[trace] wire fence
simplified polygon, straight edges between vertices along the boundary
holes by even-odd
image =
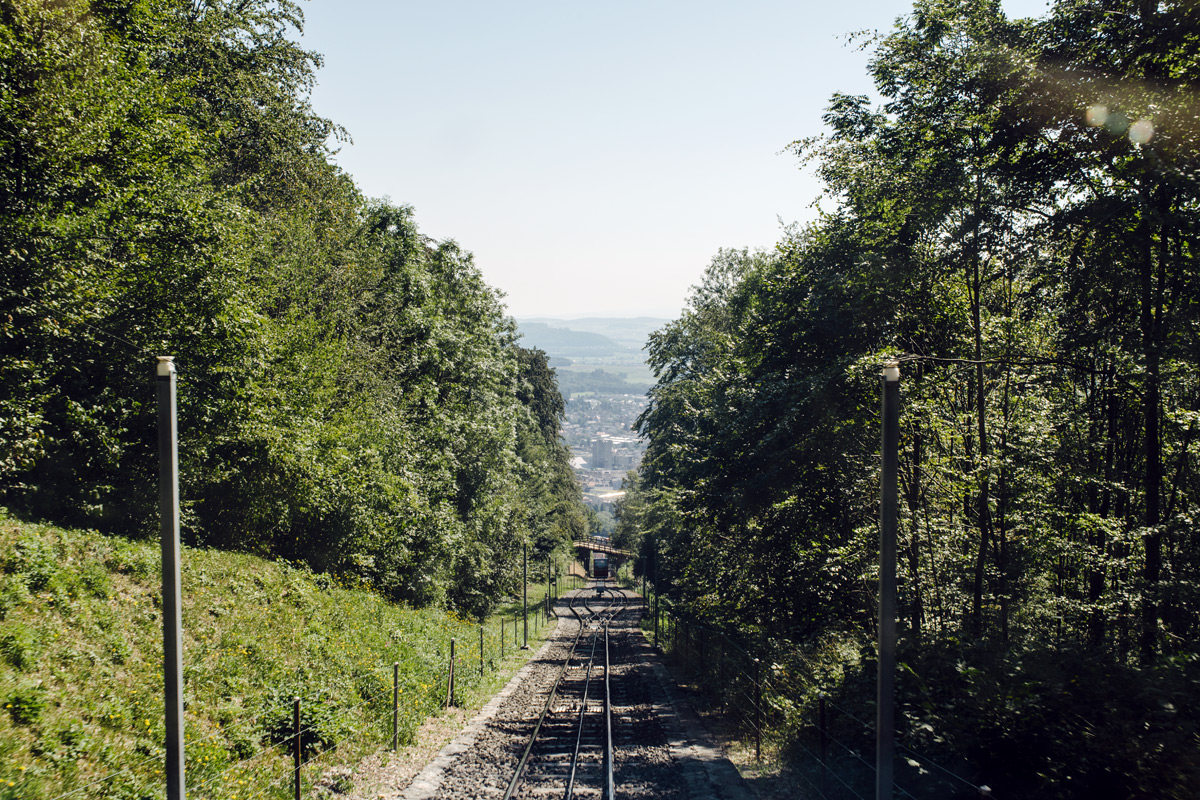
[[[664,598],[655,598],[649,586],[647,632],[680,682],[689,688],[703,711],[752,747],[756,760],[782,760],[811,796],[833,800],[875,798],[875,727],[845,706],[859,704],[846,697],[837,703],[832,693],[835,681],[791,642],[771,639],[751,639],[698,622],[672,609]],[[928,755],[902,737],[897,740],[892,797],[922,800],[993,797],[990,788],[964,777],[965,760]],[[873,709],[872,698],[860,704]]]
[[[279,800],[346,791],[351,774],[349,767],[372,754],[412,743],[421,724],[434,713],[453,706],[482,686],[525,642],[525,624],[533,640],[554,617],[550,597],[530,604],[527,617],[520,611],[475,627],[465,623],[430,655],[368,667],[336,681],[346,689],[336,695],[326,688],[303,692],[287,701],[270,703],[203,734],[185,736],[185,787],[192,800]],[[15,797],[37,796],[55,800],[101,797],[165,798],[164,752],[158,751],[99,775],[65,774],[57,790],[14,785]],[[189,708],[184,726],[187,734],[207,723]]]

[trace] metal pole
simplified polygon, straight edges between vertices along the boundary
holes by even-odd
[[[479,627],[479,670],[481,679],[484,675],[484,627],[481,623]]]
[[[164,657],[165,733],[167,800],[185,800],[185,776],[182,648],[180,536],[176,370],[171,356],[161,356],[157,358],[156,377],[158,409],[159,503],[161,538]]]
[[[654,646],[657,651],[659,648],[659,630],[661,610],[660,607],[660,594],[656,587],[654,602]]]
[[[759,659],[755,657],[755,685],[756,689],[755,712],[755,731],[756,753],[756,761],[761,761],[762,706],[762,667]]]
[[[500,655],[502,660],[505,658],[505,624],[501,616],[500,625]]]
[[[721,701],[721,714],[725,713],[728,695],[725,680],[725,635],[722,634],[720,640],[719,662],[718,675],[718,684]]]
[[[302,759],[301,736],[301,720],[300,697],[293,697],[293,720],[294,726],[293,749],[294,773],[294,800],[301,800],[301,773]]]
[[[818,697],[818,718],[819,740],[820,770],[820,792],[822,796],[827,796],[827,761],[828,743],[826,698],[825,693],[821,692]]]
[[[884,367],[882,374],[882,427],[881,444],[882,458],[880,522],[880,538],[877,714],[876,800],[891,800],[894,780],[894,682],[896,635],[896,550],[898,515],[899,379],[899,367],[892,361]]]
[[[529,649],[528,639],[529,635],[528,627],[529,623],[528,616],[528,551],[527,542],[523,542],[523,579],[522,596],[524,613],[523,616],[523,624],[524,632],[522,649],[525,650]]]
[[[398,671],[399,666],[398,662],[394,662],[393,667],[393,724],[391,749],[393,752],[397,749],[398,743],[398,696],[399,692],[398,681]]]
[[[450,708],[454,703],[455,664],[456,656],[456,639],[451,637],[450,644],[450,657],[448,679],[447,689],[446,708]]]

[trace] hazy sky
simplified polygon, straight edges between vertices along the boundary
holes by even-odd
[[[823,111],[832,92],[868,93],[867,54],[845,40],[852,30],[888,30],[910,4],[880,0],[810,3],[780,0],[597,2],[308,0],[303,45],[326,56],[313,97],[315,110],[347,128],[353,139],[336,158],[368,195],[414,206],[421,231],[437,239],[452,238],[472,252],[487,282],[504,292],[512,316],[675,315],[718,247],[770,247],[779,239],[780,221],[810,220],[819,186],[784,149],[791,141],[821,133]],[[1011,17],[1044,14],[1045,0],[1002,0]]]

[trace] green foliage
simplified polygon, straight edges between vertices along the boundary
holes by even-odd
[[[153,356],[171,352],[178,362],[183,524],[187,541],[307,562],[316,570],[356,575],[392,598],[485,614],[512,585],[512,562],[521,539],[560,540],[581,505],[559,463],[553,373],[543,368],[535,391],[526,389],[527,361],[496,292],[485,284],[467,251],[422,237],[410,208],[366,200],[329,158],[340,128],[315,114],[307,101],[320,57],[295,43],[304,18],[291,0],[223,3],[6,0],[0,12],[0,233],[5,246],[0,319],[0,498],[23,513],[134,537],[150,535],[156,518]],[[148,574],[152,566],[116,549],[106,557],[128,574]],[[98,573],[73,590],[107,592]],[[532,423],[542,443],[535,448],[522,441]]]
[[[1195,318],[1200,299],[1196,270],[1200,151],[1189,91],[1200,69],[1194,46],[1195,5],[1058,3],[1044,20],[1008,20],[994,1],[918,2],[893,31],[873,38],[870,71],[883,102],[835,94],[827,111],[828,134],[792,146],[824,181],[832,208],[810,227],[789,229],[773,253],[720,252],[680,318],[652,335],[649,350],[657,381],[639,425],[650,446],[622,510],[618,536],[640,548],[639,568],[655,577],[673,609],[818,655],[830,640],[871,641],[876,621],[879,369],[895,358],[902,372],[899,588],[910,731],[937,731],[923,743],[999,790],[1025,796],[1191,796],[1198,779],[1174,754],[1195,751],[1194,728],[1168,710],[1195,701],[1191,673],[1200,621],[1194,577],[1200,562],[1192,527],[1200,505]],[[868,652],[860,665],[821,682],[850,698],[871,697],[874,663]]]
[[[46,691],[39,685],[27,685],[18,688],[9,693],[5,699],[5,707],[13,723],[17,725],[34,725],[39,721],[47,706]]]
[[[26,537],[16,541],[5,556],[2,565],[4,572],[17,577],[30,592],[38,592],[47,588],[58,569],[58,559],[50,546],[42,538]]]
[[[19,671],[27,671],[36,664],[37,657],[37,649],[33,632],[27,627],[19,623],[10,623],[0,629],[0,655],[10,666]]]
[[[510,673],[522,658],[509,648],[506,661],[499,658],[497,620],[485,622],[487,676],[478,676],[478,625],[448,612],[391,603],[355,575],[316,573],[306,566],[216,550],[184,547],[182,562],[187,783],[214,796],[242,794],[242,786],[267,786],[289,774],[293,695],[301,697],[306,754],[322,759],[307,779],[332,764],[352,764],[391,739],[392,663],[399,663],[400,730],[407,739],[444,703],[450,638],[458,639],[460,698],[482,697],[498,688],[490,664]],[[133,797],[161,795],[162,722],[162,621],[157,572],[123,568],[156,559],[158,543],[123,540],[97,533],[23,524],[6,515],[0,516],[0,553],[11,553],[17,542],[37,543],[62,559],[61,575],[80,565],[109,563],[107,595],[81,591],[83,581],[29,596],[0,623],[0,740],[0,788],[11,780],[24,800],[47,800],[87,786],[88,797]],[[513,607],[504,609],[511,640]]]
[[[557,373],[558,383],[564,395],[568,397],[575,395],[588,393],[644,395],[650,386],[640,383],[629,383],[624,373],[614,373],[598,368],[589,372],[565,369]]]
[[[347,720],[332,697],[323,694],[303,698],[300,710],[300,723],[302,759],[307,760],[332,747],[348,735]],[[274,745],[283,745],[292,741],[296,730],[294,709],[291,702],[292,694],[285,690],[278,690],[264,697],[262,728],[265,742]]]

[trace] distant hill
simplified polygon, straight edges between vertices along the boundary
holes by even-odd
[[[649,384],[628,382],[626,374],[609,372],[602,369],[596,369],[590,372],[562,369],[556,371],[557,382],[563,396],[568,399],[574,395],[582,393],[617,394],[643,395],[651,388]]]
[[[612,339],[600,333],[576,330],[563,327],[553,327],[547,323],[522,321],[517,324],[522,337],[521,345],[528,347],[540,348],[548,354],[559,357],[604,357],[613,355],[623,349]]]
[[[578,332],[598,334],[608,338],[624,349],[640,352],[651,333],[667,324],[670,320],[664,318],[646,317],[619,318],[613,317],[592,317],[564,320],[542,317],[536,317],[518,320],[519,327],[523,331],[530,325],[542,325],[560,330],[567,329]]]

